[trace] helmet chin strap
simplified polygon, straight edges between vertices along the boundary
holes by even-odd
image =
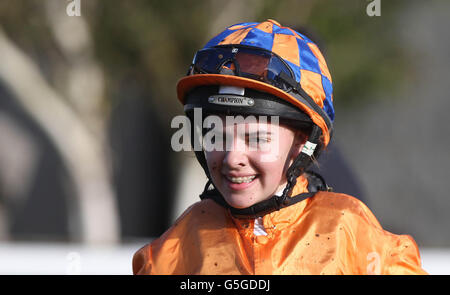
[[[304,173],[306,169],[311,165],[313,156],[317,158],[321,150],[316,148],[320,139],[321,129],[316,125],[314,125],[311,133],[308,139],[304,145],[299,155],[295,158],[293,163],[290,166],[286,174],[287,178],[287,183],[285,188],[281,197],[281,203],[285,203],[288,199],[288,197],[296,183],[297,178]]]
[[[312,162],[312,157],[318,157],[321,148],[317,148],[321,133],[321,129],[315,124],[308,140],[303,147],[299,155],[296,157],[286,173],[287,179],[287,183],[281,196],[275,195],[263,201],[257,203],[249,207],[241,209],[235,208],[228,204],[218,190],[214,188],[211,190],[208,189],[213,183],[209,174],[207,174],[209,180],[208,181],[203,192],[200,196],[200,199],[211,198],[224,207],[229,209],[234,216],[240,218],[256,218],[289,206],[313,196],[316,192],[303,193],[295,196],[289,197],[296,183],[298,177],[303,174]]]

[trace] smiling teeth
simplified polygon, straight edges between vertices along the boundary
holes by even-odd
[[[246,177],[228,177],[229,180],[234,183],[248,183],[252,181],[256,176],[248,176]]]

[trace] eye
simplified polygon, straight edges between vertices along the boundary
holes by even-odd
[[[246,138],[246,143],[248,146],[252,146],[256,147],[269,143],[271,140],[269,136],[267,135],[251,135]]]

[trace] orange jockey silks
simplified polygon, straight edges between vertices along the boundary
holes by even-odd
[[[133,257],[133,273],[138,274],[147,274],[168,275],[172,274],[191,275],[199,274],[208,275],[266,275],[367,274],[427,274],[422,268],[418,248],[414,240],[409,235],[395,235],[384,230],[371,212],[361,201],[348,195],[329,192],[318,192],[315,196],[290,206],[263,216],[262,221],[263,231],[254,231],[255,219],[239,219],[232,216],[230,212],[209,198],[196,203],[186,210],[171,227],[160,237],[139,250]],[[307,181],[302,175],[298,180],[292,195],[306,192]]]

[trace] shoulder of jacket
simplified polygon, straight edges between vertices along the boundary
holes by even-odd
[[[351,253],[354,268],[350,270],[350,273],[384,274],[422,274],[426,273],[421,267],[420,256],[417,245],[412,237],[408,235],[397,235],[384,230],[377,219],[371,211],[363,202],[356,198],[345,194],[330,192],[318,192],[311,200],[310,205],[312,211],[319,215],[312,214],[315,216],[319,216],[326,225],[334,224],[338,230],[344,230],[348,233],[340,236],[347,239],[345,250],[346,253]]]
[[[366,210],[367,206],[360,200],[353,196],[342,193],[319,191],[313,196],[312,200],[316,205],[323,206],[327,206],[334,209],[339,210],[348,210],[357,212],[362,209]]]
[[[370,209],[360,200],[353,196],[341,193],[320,191],[312,198],[311,205],[316,207],[320,210],[327,210],[327,213],[335,216],[339,216],[339,219],[344,220],[350,218],[353,220],[356,218],[364,223],[368,223],[373,226],[377,228],[381,228],[381,226],[376,218]]]
[[[146,274],[144,273],[150,274],[151,266],[151,245],[150,243],[145,245],[135,252],[132,258],[132,268],[133,274],[137,275],[138,274]]]
[[[218,214],[221,215],[226,214],[227,210],[221,206],[211,199],[204,199],[195,203],[190,206],[175,220],[174,225],[185,219],[189,217],[203,218],[205,217],[207,218]]]

